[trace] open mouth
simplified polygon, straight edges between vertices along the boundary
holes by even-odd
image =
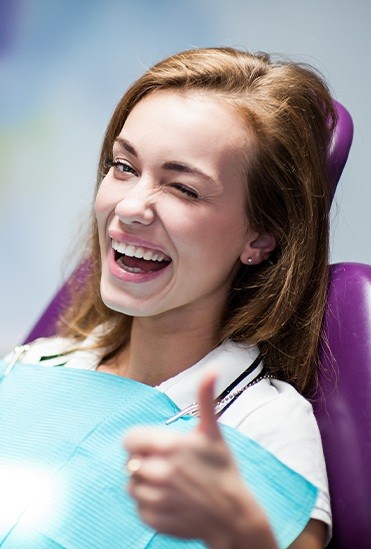
[[[123,243],[116,240],[112,239],[112,246],[116,263],[123,269],[128,272],[135,273],[149,273],[158,271],[168,266],[172,259],[159,251]]]

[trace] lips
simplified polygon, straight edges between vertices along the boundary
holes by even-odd
[[[112,247],[114,251],[115,261],[121,268],[130,273],[147,273],[159,271],[167,266],[171,262],[171,258],[166,255],[161,251],[118,241],[119,240],[112,239]]]

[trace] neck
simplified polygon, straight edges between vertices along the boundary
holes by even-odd
[[[183,313],[179,318],[174,310],[173,314],[159,315],[155,317],[145,318],[137,317],[133,319],[130,341],[129,345],[115,358],[119,373],[124,376],[149,385],[155,386],[185,370],[200,360],[215,347],[215,341],[219,322],[210,322],[210,318],[219,319],[219,315],[213,317],[208,314],[205,319],[201,314],[196,322],[193,314],[188,319]]]

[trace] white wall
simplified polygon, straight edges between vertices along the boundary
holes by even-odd
[[[2,260],[0,287],[1,318],[0,327],[0,354],[4,353],[23,338],[62,280],[62,261],[81,233],[80,225],[90,207],[97,155],[106,123],[116,102],[129,83],[154,62],[173,52],[194,46],[225,45],[285,54],[294,59],[310,63],[320,69],[330,83],[334,96],[348,108],[354,118],[355,132],[353,148],[339,187],[333,218],[332,261],[371,262],[370,108],[368,104],[370,95],[371,7],[369,0],[212,0],[63,0],[2,0],[0,7],[0,58],[1,70],[0,105],[0,253]]]

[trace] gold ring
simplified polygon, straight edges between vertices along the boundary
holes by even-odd
[[[136,457],[133,457],[129,459],[126,464],[126,468],[129,474],[132,475],[138,472],[140,469],[142,465],[142,461],[141,459]]]

